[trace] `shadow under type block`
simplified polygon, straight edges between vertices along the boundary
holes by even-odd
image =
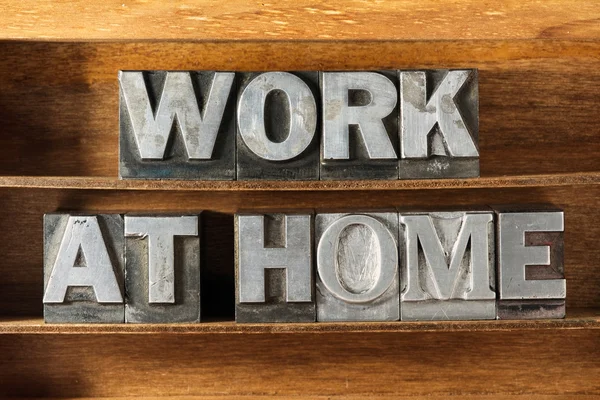
[[[564,274],[564,211],[549,207],[497,206],[493,208],[496,212],[497,224],[498,282],[499,288],[498,319],[527,319],[564,318],[565,314],[566,282]]]
[[[402,280],[401,311],[403,321],[436,320],[471,320],[496,318],[495,266],[495,249],[493,213],[490,209],[478,211],[411,212],[399,212],[400,226],[401,255],[400,266]]]
[[[200,71],[196,72],[138,71],[121,71],[119,75],[120,93],[120,158],[119,173],[121,178],[228,180],[235,180],[235,73]]]
[[[235,316],[236,322],[315,322],[315,307],[313,286],[312,257],[313,236],[312,213],[255,215],[242,213],[235,216],[235,261],[236,303]]]
[[[239,89],[237,108],[237,180],[319,180],[319,115],[317,109],[317,104],[319,97],[319,72],[267,72],[265,73],[244,73],[238,75]]]
[[[316,275],[316,289],[317,321],[397,321],[400,317],[400,305],[398,263],[398,216],[396,212],[373,211],[366,213],[317,213],[315,221],[315,239],[317,244]]]
[[[126,263],[125,267],[126,275],[125,284],[127,300],[125,310],[125,323],[159,323],[200,322],[200,223],[198,215],[125,215]]]
[[[124,323],[124,253],[123,220],[121,216],[116,214],[87,215],[63,214],[45,214],[44,219],[44,320],[48,323]]]

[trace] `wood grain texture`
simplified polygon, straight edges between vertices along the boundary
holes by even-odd
[[[197,191],[291,191],[392,190],[448,189],[458,189],[526,187],[593,185],[600,184],[600,172],[581,172],[562,174],[517,176],[463,179],[400,180],[322,181],[190,181],[168,180],[120,180],[115,178],[89,177],[70,177],[0,176],[0,188],[27,188],[105,190],[140,190],[147,191],[151,190],[172,191],[176,190]]]
[[[356,191],[351,193],[339,191],[287,191],[283,192],[263,191],[252,192],[202,191],[191,192],[179,191],[112,191],[41,189],[0,189],[0,242],[3,250],[2,275],[0,282],[0,315],[42,316],[42,215],[47,212],[84,210],[94,212],[208,210],[203,217],[202,244],[202,316],[207,317],[219,317],[233,320],[234,307],[233,254],[233,213],[240,209],[263,211],[275,209],[326,209],[339,208],[351,210],[382,208],[398,206],[423,208],[511,203],[517,204],[538,203],[552,203],[565,209],[565,271],[567,278],[567,306],[571,308],[600,307],[600,247],[596,244],[600,233],[600,184],[570,187],[504,188],[436,190],[386,191]]]
[[[0,335],[0,353],[5,361],[0,369],[0,380],[5,396],[83,397],[124,396],[251,395],[307,396],[364,395],[445,395],[600,395],[600,360],[598,356],[599,336],[597,330],[516,330],[493,332],[475,332],[351,333],[258,335],[221,334],[207,335]]]
[[[529,330],[533,331],[550,330],[600,330],[600,309],[594,308],[572,309],[565,319],[534,320],[462,321],[378,322],[324,323],[282,323],[240,324],[231,321],[172,324],[45,324],[42,318],[0,317],[0,334],[115,334],[182,334],[186,335],[223,334],[279,334],[334,333],[362,333],[369,334],[383,332],[408,333],[415,332],[479,332]]]
[[[94,2],[77,0],[57,2],[0,0],[0,100],[0,248],[3,257],[0,266],[0,396],[92,398],[134,396],[260,399],[279,398],[318,399],[409,398],[562,399],[600,396],[600,311],[600,184],[600,145],[597,118],[600,93],[600,3],[592,1],[536,1],[478,2],[471,0],[382,2],[378,1],[195,2],[117,1]],[[555,321],[506,321],[398,324],[237,325],[231,322],[181,326],[70,326],[42,325],[42,214],[57,210],[127,211],[208,210],[203,219],[203,316],[233,320],[233,214],[237,209],[310,208],[376,208],[394,206],[442,206],[505,203],[555,203],[565,209],[565,229],[568,319]],[[399,68],[480,68],[480,136],[482,180],[390,182],[266,183],[264,188],[251,183],[118,182],[118,69],[214,70],[369,70]]]
[[[405,396],[392,395],[394,396],[364,394],[359,396],[353,395],[337,395],[331,396],[309,395],[280,396],[276,395],[238,395],[232,396],[212,395],[201,396],[147,396],[137,397],[133,396],[129,397],[103,397],[102,400],[134,400],[138,399],[151,400],[165,399],[172,400],[274,400],[283,398],[301,400],[360,400],[364,399],[391,400],[438,400],[442,399],[447,400],[449,396],[433,396],[429,395]],[[529,400],[533,399],[538,400],[596,400],[598,396],[587,395],[491,395],[461,395],[460,399],[471,400]],[[67,397],[60,400],[72,399],[85,400],[98,399],[87,397]],[[18,397],[22,400],[34,400],[42,398],[28,398]]]
[[[389,2],[357,0],[347,1],[253,1],[233,0],[225,2],[213,0],[183,2],[106,0],[101,2],[78,0],[51,2],[27,0],[17,2],[4,0],[0,4],[0,8],[4,10],[3,21],[0,26],[0,39],[65,40],[220,40],[272,40],[295,39],[344,40],[426,40],[567,38],[596,39],[600,36],[600,8],[597,2],[551,0],[543,2],[510,0],[501,2],[482,2],[474,0],[422,1],[417,2],[406,0]]]
[[[119,69],[300,70],[419,68],[479,68],[481,176],[488,177],[600,171],[600,151],[599,130],[596,117],[600,95],[600,42],[556,41],[516,41],[477,41],[321,43],[316,42],[232,43],[0,43],[0,115],[4,121],[0,139],[0,175],[67,176],[116,177],[118,172],[118,94],[117,73]]]

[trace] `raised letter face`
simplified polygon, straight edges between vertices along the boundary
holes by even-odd
[[[497,214],[498,222],[497,229],[499,296],[498,319],[521,319],[564,318],[565,312],[566,282],[564,278],[563,247],[564,216],[562,211],[555,210],[512,212],[506,209],[498,209]]]
[[[109,323],[124,323],[123,281],[124,271],[124,259],[123,222],[120,215],[90,215],[72,216],[68,214],[46,214],[44,218],[44,275],[45,279],[44,310],[45,321],[51,323],[90,323],[94,322]]]
[[[399,288],[398,265],[398,228],[397,213],[377,213],[352,215],[339,213],[317,214],[316,220],[317,256],[317,321],[378,321],[399,319]]]
[[[227,72],[147,72],[121,71],[119,75],[120,89],[120,177],[128,178],[224,179],[235,179],[235,145],[234,96],[230,96],[235,74]]]
[[[396,74],[392,72],[323,72],[321,76],[323,124],[321,159],[321,179],[398,179],[397,155],[398,141],[397,133],[398,121]]]
[[[200,254],[199,219],[197,215],[187,216],[137,216],[125,215],[126,253],[126,282],[127,302],[125,314],[126,322],[132,323],[200,322]]]
[[[311,322],[315,320],[315,307],[313,295],[312,262],[312,216],[308,214],[284,214],[250,215],[237,214],[235,218],[236,224],[236,322]]]
[[[400,234],[406,250],[401,258],[402,284],[402,320],[451,320],[496,319],[496,300],[495,285],[493,212],[484,212],[400,213]]]
[[[400,143],[401,157],[398,177],[405,179],[479,177],[478,124],[478,83],[476,70],[436,70],[434,71],[400,71],[400,96],[401,100],[400,123]]]
[[[291,73],[287,72],[268,72],[259,74],[253,73],[242,74],[237,113],[238,126],[237,151],[237,175],[239,180],[268,179],[301,180],[315,180],[319,178],[317,125],[318,119],[317,105],[315,97],[318,93],[318,72]]]

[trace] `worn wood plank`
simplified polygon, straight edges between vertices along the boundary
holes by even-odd
[[[511,176],[484,178],[454,179],[409,180],[319,181],[190,181],[168,180],[120,180],[115,178],[99,177],[63,177],[31,176],[0,176],[0,188],[32,188],[100,190],[152,190],[171,191],[175,190],[196,191],[332,191],[347,190],[351,191],[362,190],[410,190],[433,189],[461,189],[519,187],[567,186],[586,185],[595,185],[600,184],[600,172],[581,172],[575,173],[544,175]]]
[[[212,0],[190,2],[136,1],[112,0],[97,2],[74,0],[63,2],[50,2],[27,0],[17,2],[4,0],[0,4],[4,12],[0,30],[0,39],[61,40],[250,40],[312,39],[327,40],[428,40],[568,38],[585,39],[598,39],[600,35],[599,23],[600,9],[597,2],[551,0],[543,2],[513,0],[501,2],[482,2],[474,0],[427,0],[417,2],[406,0],[392,2],[355,0],[351,1],[312,1],[306,0],[275,2],[234,0],[225,2]]]
[[[381,332],[409,333],[414,332],[480,332],[526,330],[537,331],[547,330],[600,329],[600,308],[584,308],[582,309],[569,309],[566,319],[544,320],[530,320],[510,321],[506,320],[490,321],[440,321],[396,322],[310,323],[238,324],[233,321],[205,322],[190,324],[45,324],[42,318],[20,317],[0,317],[0,334],[108,334],[191,334],[195,335],[212,334],[296,334],[319,333],[363,333],[367,334]]]
[[[115,396],[266,395],[292,396],[311,395],[331,396],[340,395],[421,395],[453,396],[472,395],[600,395],[600,359],[598,355],[599,336],[597,330],[542,330],[538,332],[518,331],[468,332],[354,333],[258,335],[221,334],[209,335],[0,335],[0,353],[5,361],[0,368],[0,380],[4,394],[10,396],[85,397]]]
[[[0,108],[3,118],[3,128],[0,134],[0,175],[117,176],[118,160],[118,96],[117,73],[119,69],[201,69],[256,70],[422,68],[480,68],[480,129],[481,175],[487,177],[600,171],[600,144],[596,119],[600,86],[600,42],[544,41],[533,44],[526,41],[491,42],[473,41],[463,43],[441,42],[280,43],[0,43]]]
[[[306,395],[287,395],[283,396],[275,395],[247,395],[225,396],[221,395],[191,396],[166,396],[150,397],[146,396],[138,397],[103,397],[102,400],[134,400],[141,398],[148,400],[157,400],[161,399],[176,400],[275,400],[283,398],[301,400],[360,400],[364,399],[391,400],[438,400],[442,399],[447,400],[449,396],[432,396],[428,395],[406,396],[398,396],[376,395],[365,394],[360,396],[352,395],[336,395],[332,396]],[[539,400],[569,400],[573,399],[582,400],[596,400],[598,396],[588,395],[535,395],[531,394],[523,395],[464,395],[460,396],[461,399],[470,400],[528,400],[532,399]],[[72,399],[85,400],[98,399],[87,397],[67,397],[60,400]],[[33,400],[36,398],[26,398],[18,397],[22,400],[26,399]]]

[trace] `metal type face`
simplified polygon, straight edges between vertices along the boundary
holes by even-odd
[[[151,178],[204,179],[235,179],[235,96],[231,95],[235,74],[230,72],[153,72],[121,71],[119,75],[120,91],[120,177],[125,178]]]
[[[240,74],[237,114],[238,135],[237,139],[237,174],[238,180],[282,179],[287,180],[315,180],[319,178],[319,141],[316,134],[318,123],[318,115],[316,99],[319,93],[318,72],[267,72]]]
[[[44,275],[45,289],[43,301],[45,321],[51,323],[91,323],[95,322],[108,323],[124,323],[123,279],[124,271],[124,255],[123,222],[120,215],[95,215],[45,214],[44,219]]]
[[[566,296],[566,281],[564,277],[563,246],[564,216],[563,211],[517,212],[501,212],[497,212],[498,220],[497,230],[499,295],[498,318],[503,319],[563,318],[565,314],[564,300]]]
[[[403,285],[401,299],[402,320],[451,320],[496,319],[496,300],[495,285],[493,212],[446,212],[424,213],[400,213],[400,235],[405,244],[406,252],[402,255],[400,265]]]
[[[127,302],[125,312],[126,323],[134,323],[200,322],[200,253],[199,220],[198,215],[184,216],[137,216],[125,215],[126,254],[126,286]]]
[[[434,71],[399,71],[401,108],[400,113],[400,147],[399,178],[405,179],[479,177],[478,125],[478,77],[477,70],[436,70]]]
[[[312,259],[312,216],[301,214],[269,214],[265,215],[236,215],[236,322],[310,322],[315,320],[315,306],[313,294]]]
[[[273,161],[287,161],[300,155],[311,143],[315,134],[317,110],[314,97],[308,85],[300,78],[290,73],[284,72],[267,72],[257,76],[248,83],[243,90],[239,99],[237,112],[239,132],[242,140],[254,154],[266,160]],[[279,142],[273,141],[267,136],[265,124],[265,107],[268,96],[274,91],[279,91],[285,99],[287,111],[287,120],[288,129],[282,131],[283,140]]]
[[[544,245],[531,246],[526,244],[526,233],[531,232],[564,232],[564,219],[563,212],[503,212],[498,214],[498,262],[500,299],[507,300],[540,299],[563,299],[566,295],[566,279],[545,279],[527,280],[526,275],[526,269],[530,266],[551,265],[552,261],[559,264],[562,273],[562,260],[551,260],[550,255],[550,246]]]
[[[396,213],[382,213],[360,214],[326,213],[317,214],[315,226],[317,243],[317,281],[316,285],[317,321],[368,321],[399,320],[399,296],[398,255],[398,221]]]
[[[397,153],[398,145],[397,131],[398,127],[398,112],[397,77],[395,72],[321,72],[321,85],[323,112],[323,129],[321,151],[321,179],[398,179]]]

